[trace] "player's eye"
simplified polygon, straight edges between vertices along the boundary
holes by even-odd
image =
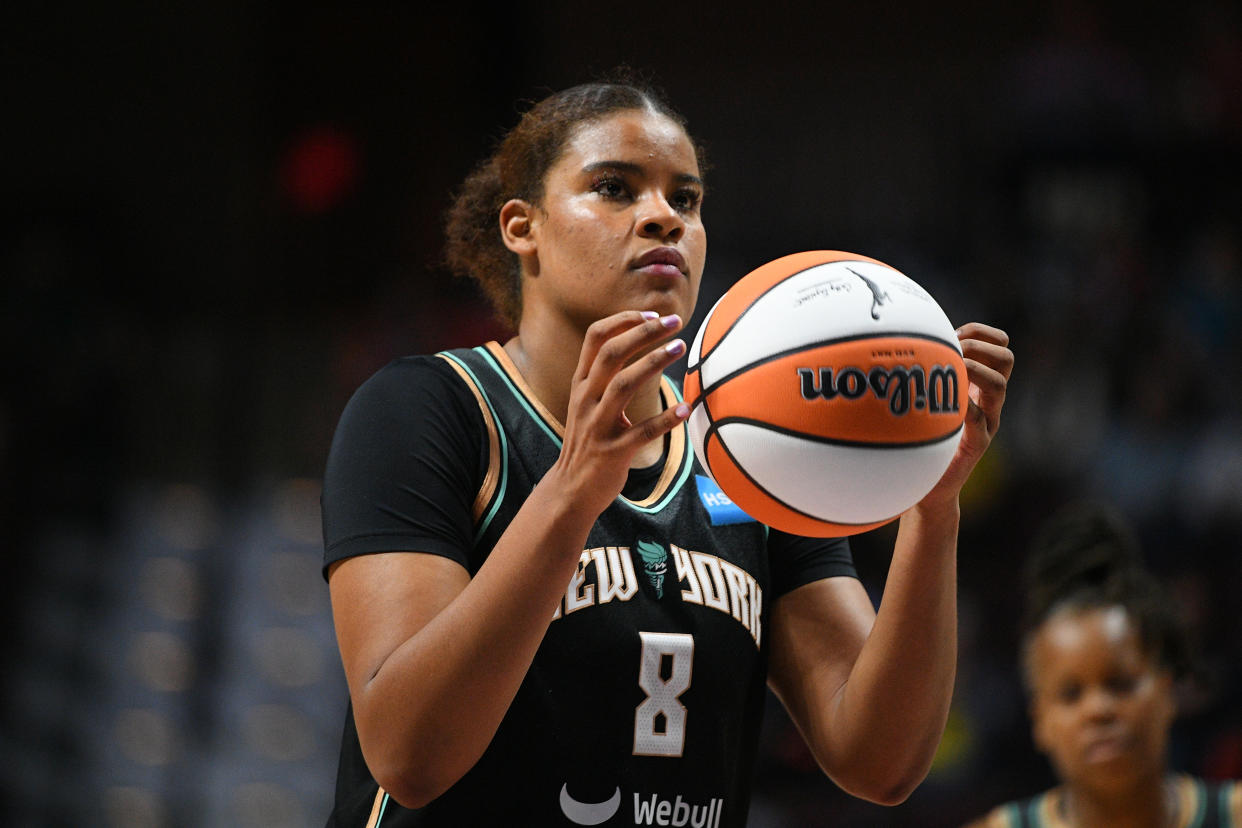
[[[1134,676],[1119,674],[1110,677],[1106,683],[1107,688],[1114,694],[1123,696],[1131,694],[1134,690],[1137,684],[1137,680]]]
[[[1064,704],[1072,704],[1078,701],[1082,695],[1082,685],[1075,683],[1062,684],[1057,690],[1056,695],[1057,700]]]
[[[669,201],[674,208],[680,212],[691,212],[697,209],[701,203],[702,199],[702,193],[694,188],[686,187],[681,188],[674,192]]]
[[[629,190],[624,181],[615,175],[604,175],[596,178],[592,181],[591,190],[607,200],[618,200],[628,197]]]

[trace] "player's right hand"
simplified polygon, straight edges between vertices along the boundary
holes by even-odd
[[[621,493],[635,454],[649,442],[661,438],[689,416],[689,407],[682,403],[633,424],[624,412],[638,390],[648,385],[685,352],[684,340],[668,338],[683,327],[683,321],[676,315],[659,317],[652,312],[624,311],[597,321],[588,328],[574,375],[561,453],[553,471],[567,488],[565,494],[595,518]]]

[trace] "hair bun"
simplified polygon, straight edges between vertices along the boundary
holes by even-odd
[[[1027,605],[1023,624],[1027,637],[1061,606],[1088,608],[1117,605],[1125,607],[1138,626],[1144,648],[1178,676],[1190,668],[1190,655],[1181,623],[1159,580],[1144,567],[1137,538],[1126,519],[1115,509],[1101,502],[1085,501],[1070,504],[1053,515],[1037,530],[1023,574]]]
[[[1071,504],[1053,515],[1037,532],[1026,565],[1024,581],[1028,596],[1044,595],[1051,604],[1082,589],[1100,590],[1106,593],[1112,592],[1111,585],[1143,570],[1137,540],[1122,516],[1113,508],[1101,503],[1085,501]]]

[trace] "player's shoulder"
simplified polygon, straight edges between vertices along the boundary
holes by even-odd
[[[358,386],[344,405],[336,430],[336,440],[354,446],[358,441],[370,445],[378,435],[413,435],[426,432],[425,425],[431,422],[444,422],[447,428],[467,428],[466,424],[475,422],[477,405],[471,391],[448,363],[435,355],[423,354],[396,358],[377,370]]]
[[[350,401],[350,405],[380,405],[409,402],[418,402],[438,398],[445,394],[454,395],[468,392],[460,378],[448,361],[435,354],[419,354],[396,358],[374,372],[355,390]]]
[[[359,388],[404,389],[412,385],[420,385],[430,383],[443,383],[453,379],[456,375],[448,362],[439,354],[416,354],[395,358],[368,377]]]

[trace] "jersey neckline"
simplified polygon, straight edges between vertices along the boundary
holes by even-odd
[[[676,491],[688,477],[693,458],[688,441],[686,424],[682,422],[669,433],[668,447],[663,458],[663,468],[650,494],[640,500],[631,500],[619,494],[618,499],[643,511],[654,511],[662,506],[665,499]],[[559,450],[564,441],[565,427],[536,396],[502,345],[493,340],[476,349],[491,358],[494,367],[534,419],[540,424]],[[669,376],[661,375],[660,387],[662,402],[666,409],[681,402],[681,395]]]

